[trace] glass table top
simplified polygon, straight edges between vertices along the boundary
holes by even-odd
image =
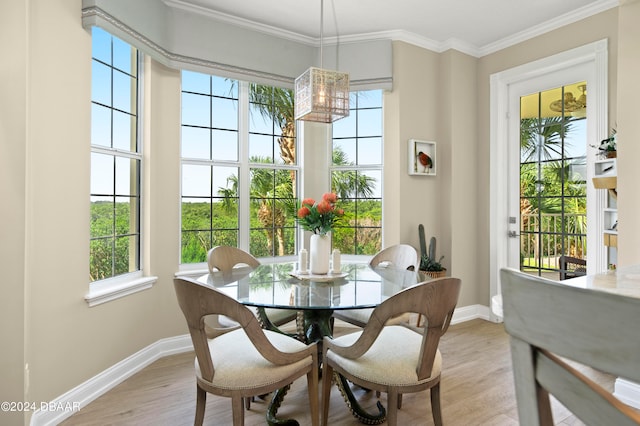
[[[293,309],[329,309],[333,310],[346,309],[372,308],[403,289],[421,282],[417,272],[380,265],[374,268],[364,263],[342,263],[341,274],[347,276],[330,279],[323,277],[317,280],[296,278],[296,262],[283,262],[285,263],[262,264],[253,270],[248,267],[235,268],[231,274],[225,275],[220,272],[204,275],[198,279],[246,305],[259,307]]]

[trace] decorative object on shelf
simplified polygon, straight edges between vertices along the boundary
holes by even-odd
[[[295,119],[300,120],[329,123],[349,115],[349,102],[350,98],[349,87],[349,74],[331,70],[322,69],[323,65],[323,0],[321,0],[320,17],[320,68],[311,67],[295,80]]]
[[[432,176],[436,175],[436,142],[409,139],[408,154],[409,159],[408,172],[411,175],[427,175]]]
[[[590,146],[599,150],[598,154],[603,158],[617,158],[617,133],[615,128],[613,128],[611,134],[608,138],[601,141],[599,146],[591,145]]]
[[[310,269],[312,274],[326,274],[329,270],[330,250],[331,246],[330,233],[335,225],[341,221],[344,216],[344,210],[336,206],[338,198],[335,193],[325,193],[320,201],[316,202],[313,198],[307,198],[303,200],[300,207],[297,212],[298,221],[301,227],[306,230],[315,233],[311,236],[309,253]]]

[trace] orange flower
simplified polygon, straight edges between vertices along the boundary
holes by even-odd
[[[334,193],[325,193],[320,201],[316,202],[313,198],[305,198],[298,209],[297,214],[298,222],[302,228],[313,233],[323,235],[333,230],[335,226],[339,224],[345,214],[344,210],[336,208],[336,203],[339,197]]]
[[[323,214],[325,214],[331,211],[333,207],[332,206],[330,203],[325,200],[324,200],[320,202],[319,202],[317,206],[318,213]]]
[[[324,202],[325,201],[327,201],[329,203],[335,203],[337,200],[337,195],[334,193],[324,193],[322,198]]]
[[[304,206],[300,208],[297,213],[298,218],[302,218],[301,219],[309,215],[310,213],[310,211],[308,207]]]

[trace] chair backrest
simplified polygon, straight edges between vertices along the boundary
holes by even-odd
[[[549,398],[550,393],[586,424],[640,424],[640,415],[618,400],[605,389],[559,358],[568,359],[613,375],[640,383],[640,328],[636,325],[640,314],[640,300],[602,291],[580,288],[534,276],[512,269],[501,269],[501,279],[505,329],[510,335],[514,378],[520,423],[525,425],[553,424]]]
[[[215,373],[215,369],[211,357],[205,326],[204,318],[211,315],[223,315],[237,322],[243,329],[254,345],[265,358],[276,364],[282,364],[290,358],[291,354],[282,353],[274,347],[264,334],[254,313],[247,307],[230,297],[215,289],[188,278],[174,278],[174,286],[178,302],[186,320],[203,378],[211,381]]]
[[[406,244],[397,244],[399,245],[394,245],[381,250],[374,256],[370,262],[370,265],[374,267],[383,262],[387,262],[397,268],[416,270],[418,263],[418,254],[415,248]]]
[[[254,268],[261,264],[256,258],[247,252],[232,246],[216,246],[209,250],[207,257],[208,261],[208,267],[210,273],[217,269],[225,274],[229,274],[235,265],[245,264],[253,268]]]
[[[416,369],[419,379],[424,379],[430,376],[441,336],[447,331],[457,303],[461,286],[461,280],[457,278],[440,278],[420,283],[403,290],[386,300],[375,308],[360,338],[363,345],[359,347],[364,353],[376,338],[388,320],[408,312],[421,314],[426,317],[425,327],[422,331],[423,335],[421,353]]]

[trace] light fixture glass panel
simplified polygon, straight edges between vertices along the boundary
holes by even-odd
[[[329,123],[349,115],[349,74],[335,71],[311,67],[295,80],[295,119],[302,120]]]

